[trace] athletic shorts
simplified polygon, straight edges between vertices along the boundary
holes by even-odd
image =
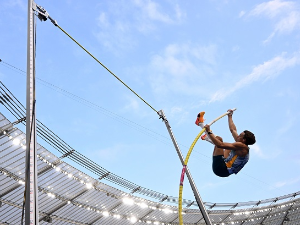
[[[222,155],[217,155],[219,156],[213,156],[213,163],[212,167],[213,171],[217,176],[224,177],[228,177],[230,175],[227,169],[227,167],[224,161],[224,159]]]

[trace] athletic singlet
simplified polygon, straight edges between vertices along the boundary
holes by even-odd
[[[249,153],[244,157],[237,156],[234,151],[232,149],[228,157],[225,159],[224,160],[226,164],[228,171],[230,175],[234,173],[235,174],[237,174],[245,165],[248,162],[249,158]]]

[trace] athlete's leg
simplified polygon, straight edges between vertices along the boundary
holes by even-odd
[[[207,131],[205,134],[201,136],[201,139],[207,141],[212,144],[214,144],[210,138],[209,137],[207,133]]]
[[[205,112],[203,111],[201,112],[197,115],[197,120],[196,118],[195,124],[199,126],[203,129],[205,125],[204,122],[205,118],[204,120],[204,116]],[[212,145],[213,143],[210,138],[209,138],[207,134],[205,134],[200,137],[202,138],[200,139],[205,140],[211,143]]]
[[[224,149],[220,148],[219,148],[215,146],[214,148],[213,155],[214,156],[218,156],[219,155],[224,156]],[[222,142],[223,142],[223,139],[221,137],[217,136],[215,137]]]
[[[202,141],[203,140],[205,140],[211,143],[212,145],[213,143],[207,134],[207,133],[201,136]],[[203,124],[205,123],[199,123],[198,125],[203,129],[205,125]]]
[[[224,150],[215,146],[214,149],[213,156],[213,160],[212,167],[213,171],[217,176],[222,177],[227,177],[229,176],[229,172],[228,171],[226,165],[224,161]],[[222,138],[218,136],[216,136],[217,139],[223,142]]]

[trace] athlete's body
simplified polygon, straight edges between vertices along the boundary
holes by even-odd
[[[213,153],[213,170],[216,175],[222,177],[227,177],[232,174],[237,174],[244,166],[248,162],[249,158],[249,149],[248,145],[251,145],[255,143],[255,138],[254,134],[246,130],[239,134],[238,135],[236,127],[232,119],[233,110],[229,110],[228,118],[228,122],[230,131],[235,141],[234,143],[229,143],[223,142],[222,138],[214,135],[210,129],[210,125],[204,125],[204,117],[205,112],[199,113],[196,122],[199,126],[206,129],[206,134],[204,137],[200,137],[204,140],[207,140],[215,145]]]

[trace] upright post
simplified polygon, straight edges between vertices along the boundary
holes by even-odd
[[[211,225],[212,224],[209,217],[201,198],[196,186],[194,182],[188,167],[187,166],[185,172],[188,178],[189,182],[194,194],[196,201],[204,219],[206,224],[209,225]],[[161,117],[162,117],[174,145],[180,160],[182,164],[183,167],[184,165],[184,159],[178,145],[170,126],[168,120],[167,120],[163,111],[164,110],[161,110],[158,112]]]
[[[36,147],[36,131],[35,100],[35,34],[33,4],[33,0],[28,0],[28,21],[27,44],[27,84],[26,95],[26,157],[25,174],[26,178],[25,213],[25,225],[37,225],[39,220],[38,205],[37,178],[37,170]]]

